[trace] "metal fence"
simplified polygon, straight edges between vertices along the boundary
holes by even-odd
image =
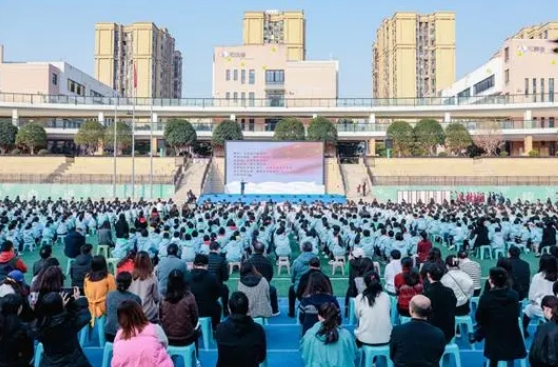
[[[394,185],[401,186],[418,186],[422,185],[429,186],[471,186],[475,185],[480,186],[517,186],[521,185],[530,186],[543,186],[558,185],[558,176],[489,176],[485,177],[479,176],[391,176],[382,176],[372,175],[373,185],[380,186],[390,186]]]
[[[34,174],[0,174],[0,183],[54,183],[77,184],[113,184],[113,175],[87,174],[76,175]],[[175,184],[175,177],[172,175],[154,175],[151,182],[150,175],[135,175],[135,184],[149,184],[152,182],[155,184]],[[131,184],[132,180],[132,175],[116,175],[116,184]]]

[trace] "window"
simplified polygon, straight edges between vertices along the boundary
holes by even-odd
[[[475,84],[473,88],[474,88],[474,95],[476,95],[485,91],[493,87],[494,87],[495,78],[494,75],[491,76]]]
[[[509,47],[506,47],[504,50],[504,57],[506,64],[509,60]]]
[[[549,102],[554,102],[555,92],[554,87],[554,83],[555,79],[553,78],[549,78],[548,80],[548,84]]]
[[[250,69],[249,72],[249,77],[248,75],[249,83],[250,84],[252,85],[255,84],[255,71],[254,69]]]
[[[236,101],[238,100],[238,92],[234,92],[233,95],[233,100]]]
[[[284,84],[285,79],[284,70],[266,70],[266,84]]]
[[[245,84],[246,80],[246,71],[247,70],[243,69],[241,71],[241,84]]]
[[[233,74],[233,79],[234,81],[238,81],[238,70],[236,69],[234,69]]]
[[[230,92],[226,92],[226,98],[225,96],[226,100],[230,100]]]
[[[462,91],[457,94],[458,99],[463,98],[467,98],[471,96],[471,88],[468,88]]]
[[[524,91],[524,95],[527,96],[529,95],[529,79],[527,78],[525,78]]]
[[[533,102],[537,102],[537,91],[536,78],[533,78],[532,81],[532,86]]]
[[[549,125],[548,127],[550,128],[554,128],[555,126],[555,117],[549,117]]]
[[[508,84],[510,80],[510,73],[509,69],[506,69],[504,73],[504,79],[506,84]]]
[[[67,87],[68,91],[77,95],[81,96],[85,96],[85,86],[70,79],[68,79],[67,82]]]
[[[255,93],[253,92],[249,92],[248,96],[249,104],[250,107],[254,107],[255,105]]]
[[[545,100],[545,79],[543,78],[540,79],[541,97],[541,102],[544,102]]]
[[[228,69],[226,71],[226,81],[230,81],[231,77],[231,71],[232,70]]]
[[[93,97],[103,97],[103,95],[93,90],[90,90],[90,96]]]
[[[56,73],[52,73],[52,83],[55,87],[56,86],[58,85],[58,75]]]
[[[545,128],[546,119],[545,117],[541,117],[540,122],[541,120],[540,127],[541,128]]]
[[[253,118],[251,118],[247,121],[249,121],[248,130],[250,131],[254,131],[255,123],[255,119]]]
[[[245,92],[241,92],[240,97],[242,105],[243,106],[245,106],[246,99],[246,95]]]

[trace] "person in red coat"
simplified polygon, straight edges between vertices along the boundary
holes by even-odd
[[[410,317],[409,308],[409,304],[411,300],[415,295],[422,294],[424,289],[420,275],[413,266],[413,261],[410,257],[406,257],[401,260],[402,272],[396,275],[394,279],[394,284],[397,296],[398,296],[397,305],[398,312],[402,316]]]
[[[427,260],[428,256],[429,253],[433,246],[431,241],[429,239],[428,241],[428,236],[426,232],[425,233],[424,231],[420,233],[421,239],[418,243],[417,246],[417,256],[419,263],[423,263]]]

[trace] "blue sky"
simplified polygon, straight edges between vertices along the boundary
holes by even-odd
[[[184,59],[183,69],[183,97],[211,97],[213,46],[233,45],[242,43],[242,19],[244,11],[273,9],[286,10],[304,9],[307,21],[307,58],[312,59],[328,59],[332,56],[339,60],[339,89],[341,97],[371,97],[371,47],[378,26],[383,18],[390,17],[397,11],[414,11],[427,13],[435,11],[454,11],[456,15],[457,53],[457,76],[460,77],[487,61],[505,38],[524,26],[558,19],[550,0],[492,0],[488,1],[474,0],[286,0],[264,0],[77,0],[0,0],[0,41],[5,47],[5,59],[13,61],[31,61],[64,60],[93,75],[94,55],[94,24],[101,21],[123,23],[138,21],[152,21],[161,27],[167,27],[175,38],[177,47],[182,51]]]

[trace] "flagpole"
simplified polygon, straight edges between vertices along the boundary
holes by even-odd
[[[132,199],[135,199],[135,130],[136,124],[135,117],[135,113],[137,94],[137,76],[136,65],[134,61],[133,68],[133,73],[134,81],[133,79],[134,87],[134,97],[132,115]]]
[[[117,173],[117,162],[116,164],[117,156],[117,112],[118,98],[116,90],[114,94],[115,95],[114,118],[114,129],[113,152],[113,199],[117,198],[116,197]]]
[[[153,148],[153,141],[154,135],[153,131],[154,127],[153,114],[153,97],[152,95],[151,102],[151,113],[150,134],[150,185],[150,199],[153,200],[153,163],[154,156],[153,158],[154,153]]]

